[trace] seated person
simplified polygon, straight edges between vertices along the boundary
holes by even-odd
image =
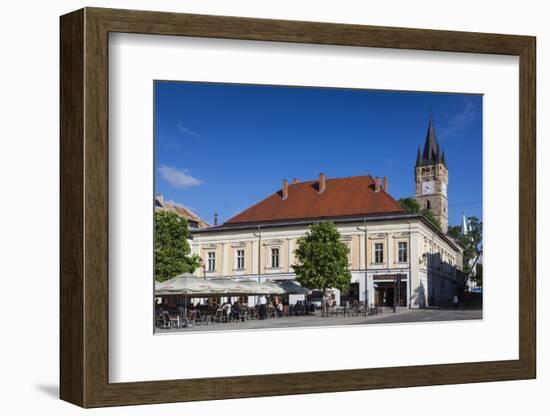
[[[283,314],[283,306],[282,302],[279,302],[277,305],[276,309],[278,317],[281,317]]]
[[[235,302],[231,308],[231,313],[233,318],[235,319],[239,319],[240,314],[241,310],[241,306],[239,302],[237,302],[239,301]]]
[[[229,303],[224,303],[221,307],[221,308],[229,318],[230,315],[231,313],[231,304]]]

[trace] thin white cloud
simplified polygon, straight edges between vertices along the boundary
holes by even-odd
[[[189,174],[187,169],[179,170],[175,168],[166,165],[162,165],[158,170],[162,178],[168,182],[172,186],[178,188],[185,188],[202,185],[202,181],[196,178]]]
[[[464,98],[464,106],[460,112],[454,114],[448,121],[440,130],[439,133],[440,137],[446,137],[451,136],[461,131],[469,126],[476,118],[478,114],[476,113],[478,112],[476,107],[470,99]]]
[[[178,122],[176,126],[177,130],[181,133],[188,136],[195,137],[200,137],[200,135],[196,132],[184,126],[183,123],[179,122]]]

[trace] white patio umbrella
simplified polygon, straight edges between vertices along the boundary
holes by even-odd
[[[271,282],[259,282],[251,280],[237,280],[224,278],[226,279],[215,279],[211,281],[222,286],[226,289],[226,294],[235,295],[270,295],[283,294],[284,290],[275,283]]]
[[[219,278],[217,279],[212,279],[211,281],[225,289],[225,294],[230,295],[248,295],[253,294],[253,290],[250,286],[246,284],[246,282],[225,278]]]
[[[183,295],[185,299],[185,313],[187,312],[186,307],[186,301],[188,296],[204,296],[225,294],[226,290],[223,286],[217,284],[211,280],[207,280],[195,277],[189,273],[184,273],[163,282],[159,282],[155,281],[155,296],[172,295]]]
[[[196,294],[215,294],[224,292],[225,288],[213,282],[215,281],[198,278],[188,273],[184,273],[163,282],[155,282],[155,292],[169,292],[173,294],[191,295]]]
[[[263,282],[258,282],[254,280],[249,280],[241,282],[248,286],[253,293],[251,294],[258,295],[280,295],[285,293],[283,289],[278,285],[274,282],[267,281]]]

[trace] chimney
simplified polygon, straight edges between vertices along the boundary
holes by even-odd
[[[299,183],[299,179],[297,178],[293,178],[292,183],[293,184],[297,184]]]
[[[283,180],[282,195],[282,199],[285,200],[288,198],[288,180],[286,179]]]
[[[320,173],[319,176],[319,193],[323,193],[325,191],[326,187],[326,176],[324,173]]]
[[[217,226],[218,224],[218,215],[216,212],[214,215],[214,226]]]
[[[386,176],[385,175],[382,179],[382,186],[385,192],[388,192],[388,180]]]
[[[375,192],[379,192],[380,188],[380,179],[379,177],[375,177]]]

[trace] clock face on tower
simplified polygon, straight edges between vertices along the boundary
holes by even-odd
[[[444,181],[441,185],[442,193],[444,196],[447,196],[447,186],[445,182]]]
[[[434,190],[434,183],[430,181],[426,181],[422,183],[422,185],[421,189],[422,195],[426,195],[433,194]]]

